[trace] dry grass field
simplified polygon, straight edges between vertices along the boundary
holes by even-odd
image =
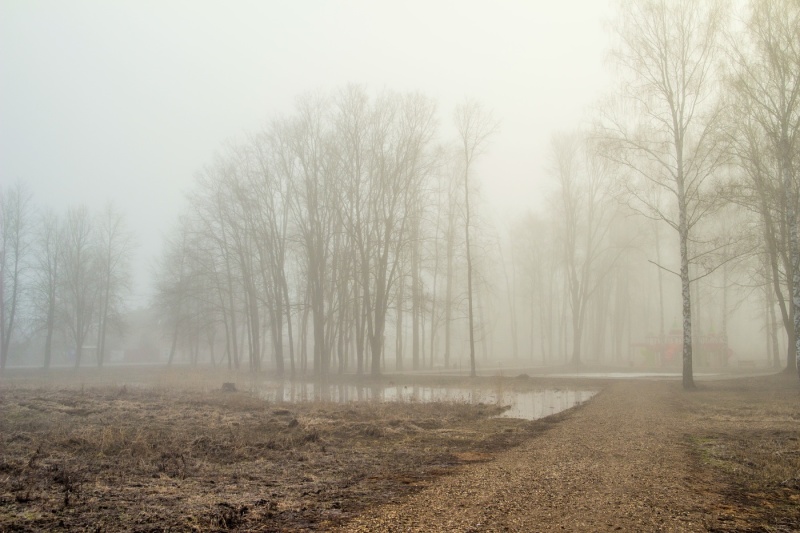
[[[726,516],[740,520],[743,528],[756,531],[800,531],[800,383],[795,375],[780,375],[767,377],[716,382],[701,384],[698,392],[685,394],[681,405],[682,413],[693,422],[695,429],[687,437],[702,464],[711,469],[718,478],[724,481],[723,493],[729,506]]]
[[[487,405],[362,402],[278,404],[266,402],[246,391],[250,384],[241,376],[234,392],[222,392],[220,382],[207,374],[142,376],[128,378],[137,385],[122,384],[123,376],[68,375],[62,380],[37,381],[35,374],[4,382],[0,392],[0,530],[18,531],[65,529],[207,531],[233,529],[325,529],[373,505],[396,499],[463,464],[481,461],[530,437],[536,426],[520,420],[489,418],[503,409]]]

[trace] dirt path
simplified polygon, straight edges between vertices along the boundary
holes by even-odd
[[[429,487],[403,502],[384,506],[347,524],[345,531],[695,531],[713,528],[725,506],[709,472],[702,468],[699,458],[693,457],[687,442],[694,418],[681,416],[682,400],[675,383],[640,381],[628,381],[612,384],[585,406],[568,415],[539,436],[489,462],[472,466]]]

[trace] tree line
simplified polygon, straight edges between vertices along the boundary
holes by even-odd
[[[441,335],[445,346],[442,365],[449,366],[456,298],[465,290],[454,286],[458,257],[466,257],[468,316],[472,319],[472,263],[469,253],[471,169],[496,125],[478,103],[466,102],[453,113],[459,143],[448,146],[439,141],[436,104],[423,94],[386,91],[374,96],[358,85],[299,98],[293,114],[269,121],[262,130],[230,144],[200,172],[190,196],[191,209],[184,214],[163,258],[157,284],[157,308],[171,330],[170,362],[182,344],[196,361],[203,343],[211,361],[258,371],[267,357],[278,374],[308,372],[323,377],[333,370],[379,374],[386,365],[385,339],[392,321],[401,332],[405,315],[411,319],[411,368],[421,368],[426,357],[425,334],[432,343],[426,359],[431,365],[436,338]],[[403,368],[402,346],[395,346],[394,369]],[[473,341],[471,369],[475,369]]]
[[[130,262],[135,243],[122,215],[110,205],[99,213],[93,214],[84,206],[70,208],[61,214],[49,209],[41,209],[34,205],[32,193],[21,182],[0,190],[0,303],[0,370],[5,370],[12,346],[36,338],[43,338],[43,367],[50,368],[55,345],[71,347],[70,355],[76,368],[81,364],[85,350],[91,347],[97,365],[102,366],[108,355],[107,342],[109,335],[123,329],[121,318],[130,286]]]
[[[470,372],[475,374],[477,345],[486,359],[495,339],[510,339],[501,349],[522,360],[522,344],[544,364],[596,360],[607,351],[615,364],[630,360],[637,334],[651,328],[663,344],[674,301],[678,312],[684,386],[691,389],[699,337],[716,327],[726,344],[728,315],[748,302],[760,309],[767,350],[773,362],[795,371],[800,339],[800,254],[797,236],[798,187],[796,165],[800,144],[800,7],[795,0],[753,0],[737,13],[727,1],[620,1],[612,56],[620,84],[591,112],[587,126],[554,135],[545,167],[552,181],[543,210],[518,217],[503,236],[483,216],[474,166],[499,125],[483,107],[467,100],[445,121],[455,139],[445,143],[436,103],[420,93],[370,92],[358,85],[301,97],[290,114],[269,120],[261,130],[229,143],[197,174],[189,206],[168,238],[156,271],[154,308],[168,340],[170,364],[180,351],[191,360],[259,371],[267,362],[278,374],[352,372],[378,374],[390,368],[450,367],[468,352]],[[78,208],[52,221],[54,250],[47,246],[45,215],[32,232],[27,201],[19,188],[3,192],[2,319],[3,362],[19,322],[20,302],[27,301],[37,324],[56,324],[70,334],[79,362],[87,334],[97,335],[98,361],[102,361],[104,332],[117,315],[125,282],[124,267],[97,276],[111,260],[111,237],[96,228],[82,232]],[[46,256],[58,258],[58,279],[48,284]],[[85,226],[109,227],[111,215],[93,219],[84,213]],[[57,304],[49,321],[49,302]]]

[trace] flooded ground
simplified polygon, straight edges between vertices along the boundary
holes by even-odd
[[[8,372],[0,383],[0,531],[106,530],[157,531],[383,531],[387,528],[360,528],[358,521],[383,509],[401,510],[388,518],[397,526],[421,513],[420,501],[449,521],[462,511],[488,513],[468,523],[483,523],[481,530],[500,530],[504,520],[528,517],[530,527],[507,527],[511,530],[575,530],[575,523],[593,523],[584,530],[606,530],[623,519],[622,530],[680,529],[691,513],[693,530],[734,531],[799,531],[798,500],[798,389],[795,375],[731,380],[704,379],[693,394],[684,394],[676,380],[648,378],[620,380],[530,377],[521,371],[506,377],[385,376],[379,379],[343,378],[323,388],[286,381],[270,390],[267,381],[241,373],[178,367],[160,368]],[[469,487],[447,493],[450,478]],[[470,530],[449,525],[425,531]],[[489,506],[473,500],[476,491],[485,496]],[[409,502],[408,512],[393,506]],[[579,409],[557,412],[583,402]],[[593,390],[603,390],[590,403]],[[620,513],[619,502],[630,504]]]
[[[405,497],[468,465],[485,462],[545,431],[560,415],[537,421],[497,417],[506,410],[494,403],[480,403],[491,399],[458,384],[438,388],[390,385],[388,380],[376,387],[326,387],[324,396],[342,401],[311,401],[324,390],[297,383],[255,395],[246,376],[210,374],[194,376],[176,373],[173,381],[156,374],[148,387],[143,375],[124,377],[103,376],[103,386],[84,381],[84,376],[38,383],[23,377],[0,385],[0,531],[106,530],[153,531],[329,531],[367,510]],[[451,401],[427,402],[421,398],[441,396],[446,390]],[[453,392],[463,388],[478,404]],[[357,401],[360,395],[384,401]],[[530,384],[507,383],[506,389]],[[285,401],[274,399],[279,389]]]
[[[279,403],[322,402],[345,403],[369,401],[390,402],[433,403],[437,402],[492,405],[505,407],[501,417],[534,420],[560,412],[580,404],[592,398],[597,391],[565,389],[550,389],[527,391],[504,390],[500,388],[493,389],[410,385],[358,385],[345,383],[322,385],[306,382],[267,382],[257,388],[257,395],[266,401]]]

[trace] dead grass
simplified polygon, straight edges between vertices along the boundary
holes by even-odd
[[[72,382],[72,389],[53,383],[32,387],[26,382],[4,384],[0,401],[0,530],[19,528],[23,530],[82,529],[90,526],[114,530],[169,529],[176,531],[235,529],[324,529],[377,502],[397,498],[474,459],[464,454],[503,450],[529,437],[532,426],[522,421],[488,419],[499,411],[496,406],[422,403],[270,404],[247,392],[224,393],[197,381],[186,388],[124,384],[92,386]]]
[[[748,522],[757,524],[766,531],[795,531],[800,528],[800,387],[795,376],[778,376],[748,379],[726,383],[705,385],[698,393],[688,397],[686,412],[691,414],[702,429],[691,436],[691,444],[701,459],[727,481],[726,495],[731,505],[730,516],[743,515]],[[724,524],[719,530],[727,530]]]

